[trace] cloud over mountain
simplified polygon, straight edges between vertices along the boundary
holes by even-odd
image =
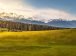
[[[24,15],[26,17],[36,17],[32,19],[44,20],[47,21],[51,19],[59,19],[60,18],[70,20],[75,20],[76,18],[76,16],[71,14],[72,13],[65,12],[67,11],[55,9],[50,7],[46,8],[36,8],[29,4],[28,4],[26,0],[25,1],[25,2],[22,0],[6,0],[8,1],[4,0],[0,0],[0,12],[11,12],[16,13],[20,15]],[[40,17],[41,17],[41,18],[40,19]]]

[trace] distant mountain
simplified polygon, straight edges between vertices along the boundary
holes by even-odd
[[[28,18],[23,17],[25,16],[14,14],[16,13],[7,13],[3,12],[1,13],[0,14],[0,20],[7,21],[19,22],[23,23],[34,24],[46,24],[44,22],[36,20],[32,20],[34,19],[30,17]]]
[[[72,28],[76,28],[76,20],[67,20],[59,19],[55,19],[45,20],[45,18],[37,16],[26,18],[25,17],[21,15],[17,15],[16,13],[7,13],[4,12],[0,13],[0,20],[9,21],[18,22],[32,24],[37,24],[41,25],[39,24],[43,25],[47,25],[57,27]],[[46,22],[45,23],[45,21],[46,21]]]
[[[53,20],[48,22],[47,25],[55,26],[59,27],[72,28],[76,28],[76,20],[67,20],[57,19],[53,19]]]

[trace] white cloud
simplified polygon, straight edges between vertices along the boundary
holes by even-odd
[[[49,8],[49,9],[46,8],[46,9],[37,9],[37,8],[33,8],[32,6],[29,5],[27,5],[27,3],[25,5],[22,0],[0,0],[0,12],[5,11],[5,12],[14,12],[15,13],[24,15],[25,17],[39,16],[43,18],[39,18],[39,20],[41,20],[44,19],[46,21],[50,19],[56,19],[57,18],[58,19],[58,18],[62,18],[62,19],[69,19],[70,21],[72,19],[76,20],[76,16],[70,14],[71,14],[64,11],[57,10]],[[37,18],[38,19],[38,18]]]
[[[59,19],[60,18],[70,20],[74,19],[75,21],[76,17],[76,16],[72,15],[71,14],[64,11],[57,10],[53,9],[41,9],[43,10],[39,10],[41,16],[42,15],[43,15],[50,19],[50,18],[53,19]]]
[[[13,12],[19,14],[25,15],[27,17],[32,16],[34,13],[35,15],[34,11],[31,6],[30,6],[26,4],[24,5],[22,0],[0,0],[0,12]]]

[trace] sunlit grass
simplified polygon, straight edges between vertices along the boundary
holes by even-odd
[[[49,30],[43,31],[32,31],[18,32],[0,32],[0,55],[3,56],[76,56],[76,29],[66,29],[62,30],[51,30],[47,31]]]

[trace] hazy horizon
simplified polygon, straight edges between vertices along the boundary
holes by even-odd
[[[75,4],[76,1],[74,0],[66,0],[68,1],[64,0],[60,1],[62,0],[6,0],[8,1],[4,0],[0,0],[0,12],[7,12],[18,13],[16,14],[22,15],[26,17],[40,17],[38,18],[42,20],[44,17],[45,21],[46,21],[50,19],[56,19],[60,18],[70,20],[76,20],[76,10],[75,12],[76,6],[75,8],[76,2]]]

